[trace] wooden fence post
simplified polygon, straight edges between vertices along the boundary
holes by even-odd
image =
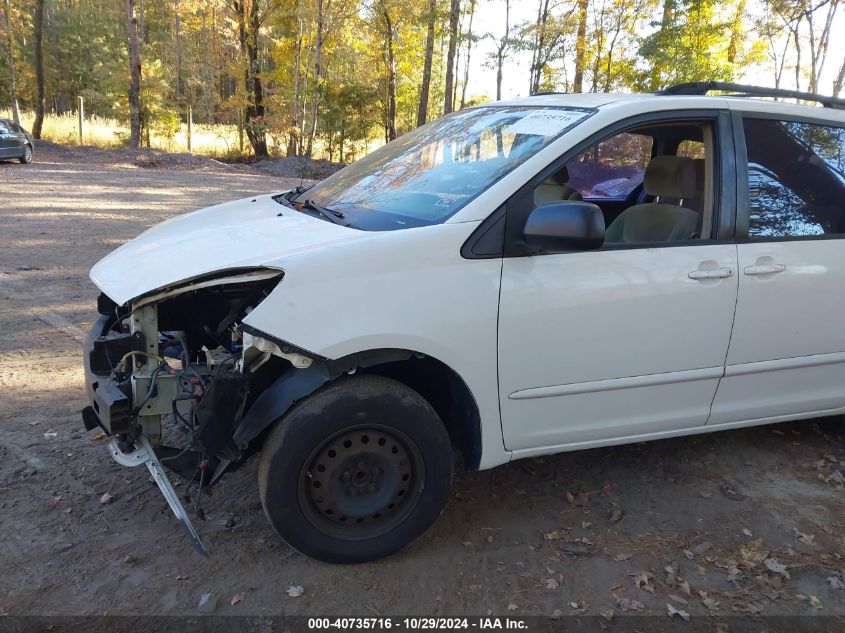
[[[187,149],[188,153],[192,153],[192,107],[193,106],[189,105],[187,111]]]
[[[78,96],[78,127],[79,145],[81,146],[83,143],[83,130],[84,108],[84,102],[82,96]]]

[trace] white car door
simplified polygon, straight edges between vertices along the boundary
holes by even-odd
[[[735,321],[724,377],[713,404],[711,424],[837,412],[845,406],[845,298],[845,140],[845,123],[834,125],[798,120],[780,120],[750,113],[742,120],[748,160],[739,165],[741,200],[737,213],[739,293]]]
[[[538,453],[566,445],[578,445],[705,425],[727,353],[737,293],[736,248],[724,219],[733,213],[733,187],[719,185],[734,180],[733,160],[719,160],[719,152],[732,147],[729,120],[714,117],[679,121],[645,121],[621,134],[610,134],[597,144],[584,143],[560,161],[566,168],[549,178],[549,168],[535,180],[546,201],[555,186],[582,191],[587,201],[596,180],[606,181],[623,172],[635,183],[644,176],[646,192],[673,194],[658,201],[674,208],[684,205],[700,215],[698,233],[677,235],[670,239],[608,242],[598,251],[527,255],[507,246],[518,242],[523,221],[540,196],[518,192],[508,204],[508,226],[500,296],[499,347],[500,404],[506,449]],[[663,155],[659,162],[677,164],[686,144],[696,148],[689,154],[697,160],[696,200],[680,199],[671,182],[651,186],[651,155]],[[620,219],[643,215],[656,205],[640,205],[612,219],[627,204],[596,198],[606,220],[608,236],[618,233]],[[637,196],[636,188],[629,195],[629,203]]]

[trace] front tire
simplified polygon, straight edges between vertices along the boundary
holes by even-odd
[[[32,147],[28,144],[24,146],[24,154],[19,158],[20,164],[29,164],[32,162],[33,154]]]
[[[337,380],[295,405],[281,420],[264,444],[259,470],[259,492],[266,515],[276,532],[295,549],[315,559],[335,563],[360,563],[388,556],[410,543],[435,521],[449,496],[452,472],[452,448],[446,429],[429,403],[413,390],[398,381],[378,376],[363,375]]]

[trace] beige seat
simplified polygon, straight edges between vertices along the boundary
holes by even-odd
[[[616,218],[607,229],[605,242],[652,242],[681,241],[691,239],[696,236],[700,215],[695,211],[681,206],[685,200],[695,196],[697,191],[697,180],[696,167],[693,159],[668,155],[653,157],[646,168],[644,176],[644,189],[646,193],[656,197],[654,202],[635,205],[627,209]],[[679,200],[679,204],[669,204],[661,202],[661,198],[670,198]]]
[[[551,176],[538,185],[534,191],[534,207],[567,200],[573,200],[578,201],[583,200],[583,196],[575,188],[568,184],[568,171],[565,167]]]

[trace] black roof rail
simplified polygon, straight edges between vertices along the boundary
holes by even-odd
[[[705,95],[709,92],[717,90],[732,93],[725,96],[746,97],[778,97],[796,99],[821,103],[825,107],[840,109],[845,109],[845,99],[813,93],[783,89],[754,86],[718,81],[702,81],[676,84],[658,92],[659,95]]]

